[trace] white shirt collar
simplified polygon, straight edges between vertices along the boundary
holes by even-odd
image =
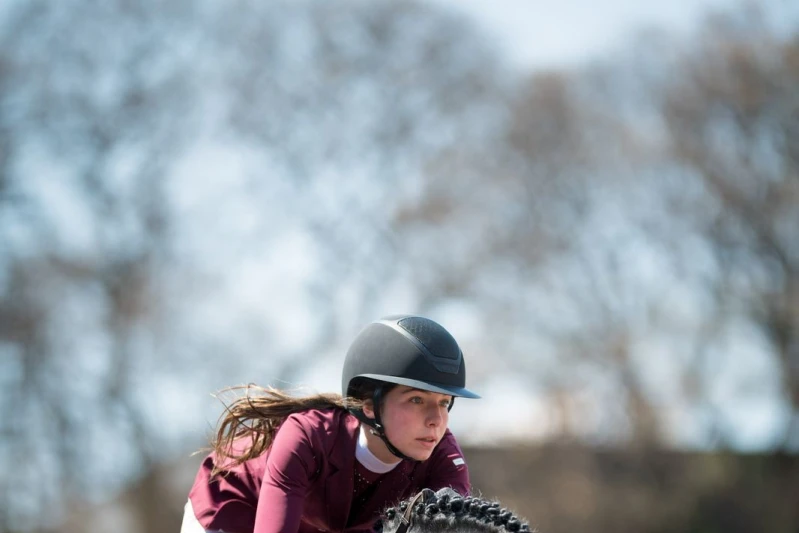
[[[368,448],[366,433],[363,423],[360,427],[360,432],[355,451],[356,460],[368,470],[375,473],[384,474],[394,469],[401,461],[398,457],[395,463],[386,463],[377,458]]]

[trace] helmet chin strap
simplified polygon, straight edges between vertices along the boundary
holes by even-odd
[[[378,437],[383,441],[390,452],[397,457],[404,460],[417,461],[414,459],[407,456],[400,451],[390,442],[385,433],[385,430],[381,420],[380,411],[380,406],[382,402],[383,390],[383,386],[378,386],[373,393],[373,409],[375,417],[372,423],[367,423],[371,426],[370,433]]]

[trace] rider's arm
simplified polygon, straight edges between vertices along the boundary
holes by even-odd
[[[317,470],[317,458],[306,430],[295,416],[289,416],[277,432],[273,441],[265,467],[256,513],[255,525],[253,533],[295,533],[299,530],[300,522],[303,512],[303,503],[314,475]]]

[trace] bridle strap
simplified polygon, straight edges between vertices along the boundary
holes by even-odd
[[[396,533],[407,533],[408,530],[411,524],[411,519],[414,507],[415,507],[419,500],[425,496],[425,491],[430,489],[422,489],[408,504],[408,506],[405,511],[400,517],[400,524],[397,529]]]

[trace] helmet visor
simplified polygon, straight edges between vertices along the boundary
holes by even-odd
[[[377,374],[360,374],[358,377],[368,378],[381,381],[403,385],[413,388],[426,391],[459,397],[474,399],[480,399],[479,395],[465,388],[454,386],[394,376]]]

